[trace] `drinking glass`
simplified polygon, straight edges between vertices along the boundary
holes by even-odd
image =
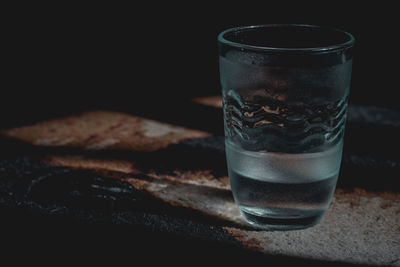
[[[338,178],[342,154],[347,105],[350,87],[354,38],[350,33],[336,29],[310,25],[289,24],[291,25],[267,25],[247,26],[228,29],[218,34],[218,44],[221,88],[222,86],[226,156],[231,188],[235,201],[246,221],[260,228],[272,230],[286,230],[307,228],[318,223],[328,208],[332,198]]]

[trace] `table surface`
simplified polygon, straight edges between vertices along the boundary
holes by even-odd
[[[385,146],[398,146],[396,135],[400,133],[400,120],[399,111],[375,107],[349,106],[344,152],[338,185],[331,204],[321,223],[305,230],[287,231],[265,231],[254,229],[242,219],[232,197],[226,170],[220,96],[197,97],[185,105],[189,108],[188,112],[196,111],[197,117],[192,121],[183,121],[177,116],[168,117],[160,112],[145,114],[134,114],[114,111],[94,110],[0,130],[1,143],[6,149],[2,152],[0,164],[0,204],[10,209],[23,207],[31,213],[37,213],[91,223],[120,224],[145,228],[150,232],[180,236],[199,242],[208,241],[241,251],[262,255],[338,263],[400,266],[400,189],[395,180],[399,179],[400,161],[398,156],[385,153]],[[388,139],[381,141],[373,141],[373,134],[383,130]],[[363,138],[365,134],[372,135],[370,143],[366,144]]]

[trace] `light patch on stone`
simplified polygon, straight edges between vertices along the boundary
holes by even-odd
[[[52,145],[59,146],[64,146],[69,144],[73,142],[74,140],[74,138],[72,137],[70,137],[59,141]]]
[[[386,200],[379,197],[367,198],[369,197],[360,197],[360,204],[355,206],[345,201],[337,201],[334,199],[327,213],[319,224],[308,229],[291,231],[252,231],[229,227],[223,227],[244,245],[268,254],[293,256],[313,259],[335,261],[342,261],[361,264],[367,264],[380,265],[390,262],[396,261],[400,247],[400,236],[396,230],[400,222],[400,216],[393,216],[400,204],[400,201],[395,201],[394,205],[383,209],[381,207]]]
[[[142,122],[141,128],[143,131],[143,135],[147,137],[154,138],[156,138],[164,136],[169,134],[180,133],[184,131],[184,128],[173,126],[166,124],[154,121],[148,120]]]
[[[180,206],[200,211],[205,214],[218,218],[232,222],[238,225],[247,226],[232,198],[227,199],[225,194],[223,195],[214,192],[208,188],[184,183],[172,183],[165,181],[166,182],[150,183],[144,189],[151,194],[164,201],[176,206]]]
[[[33,142],[34,145],[45,146],[50,146],[56,144],[59,139],[56,137],[51,137],[47,138],[42,138],[38,139]]]
[[[217,96],[212,96],[198,97],[193,99],[193,102],[200,104],[217,108],[222,108],[223,104],[222,103],[222,96],[220,95],[215,95]]]
[[[107,138],[109,139],[102,140],[98,142],[91,144],[85,147],[88,149],[93,150],[97,150],[104,149],[115,144],[119,143],[120,141],[118,139],[112,138]]]
[[[228,184],[222,182],[217,179],[210,180],[209,178],[205,178],[205,177],[200,176],[195,179],[189,179],[182,181],[185,182],[187,181],[188,185],[189,184],[204,186],[208,186],[214,188],[225,189],[229,190],[230,188]],[[177,178],[176,180],[180,179],[181,178]]]
[[[34,145],[43,146],[64,146],[69,144],[73,142],[74,140],[74,138],[73,137],[69,137],[64,139],[61,139],[57,137],[49,137],[45,138],[40,138],[34,141],[33,143]]]
[[[89,149],[111,149],[150,152],[165,148],[172,144],[178,143],[186,139],[199,138],[210,136],[210,133],[154,121],[124,113],[107,111],[91,111],[82,113],[35,123],[36,124],[15,128],[0,130],[0,136],[9,137],[39,146],[68,146],[76,148]]]
[[[175,170],[174,175],[149,173],[150,176],[156,179],[165,179],[176,182],[189,184],[203,186],[207,186],[213,188],[217,188],[226,190],[230,190],[229,182],[229,178],[227,176],[223,177],[219,177],[218,179],[211,174],[209,170],[205,170],[185,171]]]
[[[115,171],[125,173],[134,173],[138,171],[135,168],[135,163],[131,161],[125,160],[105,159],[87,158],[80,156],[75,156],[62,155],[58,156],[52,156],[47,159],[50,163],[56,166],[64,166],[83,169],[102,170]]]

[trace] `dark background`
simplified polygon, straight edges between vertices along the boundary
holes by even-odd
[[[19,6],[9,11],[4,26],[6,33],[2,41],[8,47],[2,51],[6,59],[2,64],[5,69],[2,90],[0,118],[3,126],[24,123],[34,120],[87,109],[102,108],[135,112],[143,109],[176,108],[181,101],[199,95],[212,95],[220,93],[216,37],[219,32],[230,27],[243,25],[277,23],[297,23],[314,24],[339,28],[351,32],[356,38],[350,103],[371,105],[398,109],[397,85],[399,45],[397,34],[395,7],[375,4],[352,5],[335,1],[310,5],[287,3],[275,4],[268,2],[258,5],[247,3],[224,5],[204,5],[199,2],[177,5],[155,3],[149,2],[147,6],[110,6],[104,5],[80,6]],[[181,114],[189,118],[190,114]]]

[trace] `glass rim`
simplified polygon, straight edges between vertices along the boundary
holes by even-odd
[[[241,26],[230,28],[223,31],[219,33],[217,38],[220,43],[238,48],[251,50],[255,51],[274,52],[290,52],[313,53],[328,53],[346,49],[354,46],[355,40],[354,36],[348,32],[338,29],[334,28],[315,25],[307,24],[262,24],[258,25]],[[243,43],[231,41],[223,37],[228,33],[230,33],[248,30],[258,29],[265,28],[273,28],[275,27],[290,27],[292,28],[299,27],[311,29],[317,29],[339,33],[344,34],[348,39],[347,41],[325,46],[313,47],[283,47],[263,46],[251,45]]]

